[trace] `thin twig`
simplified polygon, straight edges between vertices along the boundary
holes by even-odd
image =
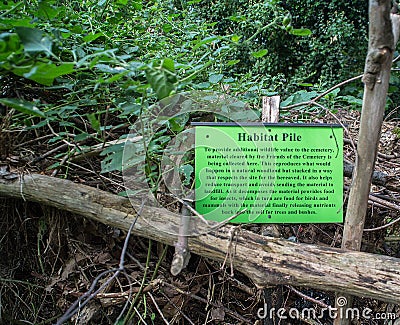
[[[341,122],[339,118],[328,109],[322,105],[318,103],[314,102],[312,104],[317,106],[323,109],[327,113],[329,114],[339,123],[349,136],[350,136],[350,132],[349,131],[347,127]],[[350,137],[349,139],[350,142],[354,151],[356,151],[356,147],[354,142],[352,138]]]
[[[375,203],[377,203],[387,208],[389,208],[393,210],[398,211],[400,212],[400,206],[396,204],[387,201],[387,200],[380,198],[377,197],[372,194],[369,195],[369,200]],[[346,190],[349,190],[349,186],[344,186],[345,191]]]
[[[65,143],[55,148],[50,150],[42,155],[33,159],[32,162],[33,164],[38,162],[48,157],[54,153],[58,151],[62,150],[69,147],[70,145]]]
[[[233,239],[236,233],[236,231],[240,229],[240,225],[238,226],[232,227],[229,231],[229,236],[227,252],[225,255],[225,257],[221,267],[221,270],[225,268],[225,265],[228,258],[229,256],[231,273],[230,276],[233,277],[234,277],[234,270],[232,261],[233,259],[232,247]]]
[[[323,308],[327,308],[325,309],[331,308],[330,306],[321,301],[308,296],[300,291],[289,285],[285,285],[285,287],[289,289],[304,299],[320,306]]]
[[[386,200],[376,197],[372,195],[370,195],[369,198],[369,200],[373,201],[393,210],[399,211],[400,213],[400,206],[396,204],[389,202]]]
[[[48,121],[47,124],[52,134],[57,137],[60,137],[60,135],[54,131],[54,130]],[[73,147],[77,146],[76,145],[67,141],[68,140],[62,139],[60,140],[69,146]]]
[[[161,293],[176,310],[192,325],[195,325],[189,317],[183,312],[181,308],[176,305],[164,292],[161,292]]]
[[[400,217],[398,217],[398,218],[392,221],[387,224],[374,228],[366,229],[362,230],[365,232],[369,232],[373,231],[380,230],[384,229],[398,222],[399,220],[400,222]]]
[[[346,84],[361,78],[363,77],[363,74],[356,76],[342,82],[338,84],[337,84],[321,94],[313,99],[312,101],[316,101],[320,99],[334,90]]]
[[[134,310],[138,316],[141,321],[146,325],[147,325],[147,324],[140,314],[138,310],[137,311],[136,307],[133,307]]]
[[[15,145],[14,148],[23,147],[24,147],[32,143],[34,143],[38,141],[46,139],[55,135],[52,134],[48,134],[46,135],[32,139],[22,143],[18,144]]]
[[[392,154],[394,155],[389,155],[382,153],[378,152],[377,154],[379,158],[390,159],[394,159],[400,157],[397,153]],[[353,149],[357,147],[357,142],[356,142],[351,139],[344,138],[343,140],[345,144],[352,144],[353,148]]]
[[[178,201],[187,207],[191,212],[197,216],[204,222],[209,226],[210,226],[209,222],[205,219],[204,220],[204,216],[200,214],[186,202],[184,201],[186,200],[181,199],[172,193],[163,193],[169,196],[173,197]],[[230,221],[247,211],[247,208],[246,208],[242,210],[215,225],[210,227],[210,231],[212,231],[216,230],[225,225]]]
[[[290,109],[301,106],[309,106],[315,104],[316,101],[320,99],[324,96],[336,89],[346,84],[356,80],[359,79],[361,79],[363,75],[359,75],[359,76],[354,77],[344,81],[334,86],[316,97],[315,98],[308,101],[303,102],[290,105],[283,107],[286,111],[286,109]]]
[[[237,319],[247,324],[254,324],[249,320],[245,318],[236,312],[229,309],[216,303],[203,298],[189,292],[184,291],[167,282],[163,282],[163,285],[167,286],[176,290],[178,293],[183,294],[191,298],[201,302],[207,305],[207,304],[212,306],[216,308],[222,308],[226,314],[228,314]]]
[[[104,271],[95,278],[90,287],[89,290],[73,303],[67,310],[58,320],[56,324],[60,325],[67,321],[92,300],[98,293],[109,285],[124,269],[124,265],[125,255],[127,248],[130,236],[132,230],[135,225],[138,218],[141,213],[144,206],[144,200],[135,218],[131,224],[125,240],[122,252],[120,257],[119,268],[115,268],[108,270]],[[102,277],[103,278],[106,274],[116,272],[96,290],[94,291],[95,287]]]
[[[174,198],[179,202],[185,206],[191,212],[198,217],[199,217],[208,227],[209,223],[204,217],[204,216],[199,213],[189,204],[184,200],[180,198],[176,195],[172,193],[167,193],[165,194]]]
[[[69,153],[64,156],[60,163],[53,171],[51,175],[53,177],[55,177],[58,173],[59,172],[61,167],[65,164],[69,157],[75,153],[76,149],[76,147],[74,147]]]
[[[163,319],[164,323],[169,325],[169,323],[163,314],[153,296],[149,291],[147,294],[151,299],[158,312],[162,319]]]
[[[225,225],[229,222],[245,212],[246,210],[247,212],[247,208],[244,209],[240,211],[228,218],[220,222],[216,225],[211,227],[210,230],[213,231],[218,229]]]
[[[113,184],[123,188],[126,190],[128,189],[128,188],[124,186],[124,185],[113,180],[98,173],[93,170],[89,169],[77,164],[70,162],[69,161],[69,165],[79,168],[87,172],[91,173],[104,180],[108,181]]]

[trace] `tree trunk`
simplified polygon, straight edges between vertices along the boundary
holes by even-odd
[[[364,86],[364,93],[355,167],[353,180],[351,186],[347,208],[342,243],[342,248],[360,251],[371,183],[373,173],[384,114],[394,49],[394,40],[390,15],[391,1],[387,0],[382,1],[370,0],[369,5],[369,41],[368,50],[363,78]],[[350,319],[335,319],[335,325],[345,325],[350,324]],[[346,294],[347,306],[351,307],[352,297]]]

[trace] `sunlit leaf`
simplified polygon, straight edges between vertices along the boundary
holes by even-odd
[[[100,132],[100,122],[98,117],[97,114],[93,113],[89,113],[91,114],[87,114],[87,116],[92,127],[92,128],[98,132]]]
[[[238,59],[234,60],[231,60],[227,62],[228,67],[229,66],[232,66],[240,62],[240,60]]]
[[[90,34],[84,37],[83,40],[83,41],[88,43],[99,38],[100,37],[104,36],[104,34],[102,33],[97,33],[95,34]]]
[[[262,49],[258,51],[256,51],[251,53],[253,57],[258,58],[260,58],[264,56],[268,53],[268,50],[266,49]]]
[[[108,73],[112,73],[112,74],[124,72],[126,69],[122,67],[112,67],[108,65],[104,64],[96,64],[95,66],[99,71]]]
[[[177,80],[174,71],[174,62],[170,59],[163,59],[161,66],[151,66],[146,69],[146,77],[149,83],[157,95],[158,99],[162,99],[163,98],[168,97],[175,88],[175,83]]]
[[[164,59],[163,59],[162,63],[162,67],[167,69],[172,72],[175,72],[174,61],[172,59],[166,58]]]
[[[180,132],[184,129],[189,117],[189,115],[187,114],[182,114],[168,120],[169,128],[174,132]]]
[[[311,30],[309,29],[303,28],[299,28],[301,29],[292,29],[290,30],[290,34],[297,36],[308,36],[312,34]]]
[[[241,22],[246,20],[246,16],[242,15],[233,15],[227,18],[230,20],[236,22]]]
[[[74,140],[76,142],[78,142],[86,140],[90,138],[91,137],[92,137],[91,135],[85,132],[75,135]]]
[[[220,38],[217,36],[211,36],[207,37],[197,43],[193,48],[193,50],[195,50],[199,48],[203,45],[211,43],[218,40]]]
[[[55,78],[64,75],[72,73],[74,70],[74,63],[69,63],[55,64],[48,62],[50,63],[36,63],[32,68],[28,69],[24,67],[18,67],[12,70],[16,74],[44,85],[49,86],[53,84]]]
[[[169,33],[173,28],[171,24],[163,24],[162,27],[163,32],[165,33]]]
[[[243,37],[235,34],[234,34],[231,38],[232,41],[236,43]]]
[[[38,109],[34,103],[27,101],[19,99],[11,98],[0,98],[0,103],[4,105],[12,108],[16,110],[25,114],[41,117],[46,117],[46,116],[43,112]]]

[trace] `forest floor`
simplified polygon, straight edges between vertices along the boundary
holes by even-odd
[[[70,324],[308,324],[332,324],[328,315],[317,320],[303,319],[296,320],[262,319],[265,306],[288,309],[312,308],[317,312],[327,305],[334,306],[335,298],[334,292],[323,292],[307,288],[296,288],[286,285],[277,286],[261,290],[255,287],[251,280],[238,272],[232,272],[229,266],[192,254],[188,267],[177,276],[171,276],[170,269],[174,249],[153,241],[138,237],[131,237],[125,259],[125,269],[122,275],[110,282],[77,313],[71,317]],[[0,223],[0,319],[5,324],[54,324],[76,300],[86,294],[96,277],[104,272],[118,268],[126,234],[117,229],[40,204],[0,197],[1,218]],[[63,141],[52,140],[57,132],[48,125],[28,131],[10,128],[15,111],[4,109],[0,134],[0,167],[24,173],[38,173],[60,177],[118,194],[121,190],[121,175],[117,173],[100,174],[101,157],[96,154],[78,161],[64,162],[63,167],[56,170],[48,167],[65,158],[67,145]],[[365,228],[377,230],[364,233],[362,251],[400,258],[400,222],[387,227],[381,227],[400,217],[400,192],[378,185],[373,185]],[[354,165],[360,112],[340,109],[333,113],[329,113],[295,110],[283,113],[281,122],[341,123],[346,125],[344,155],[347,162]],[[280,236],[289,240],[340,248],[343,224],[317,224],[279,225]],[[376,170],[391,176],[400,175],[400,120],[388,115],[383,125]],[[400,317],[400,306],[370,299],[356,298],[355,306],[372,309],[375,313],[393,313]],[[353,324],[395,324],[391,321],[358,319]],[[180,212],[180,203],[171,199],[167,204],[169,209]],[[123,129],[110,134],[109,140],[118,139]],[[96,285],[103,285],[112,273],[106,273]],[[261,227],[254,225],[242,227],[259,232]],[[84,121],[74,121],[87,129]],[[350,186],[351,179],[346,177],[345,185]]]

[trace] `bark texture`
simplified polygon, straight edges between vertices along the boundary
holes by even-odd
[[[353,295],[373,298],[400,304],[400,259],[384,256],[320,246],[294,243],[284,239],[261,236],[234,226],[227,225],[211,233],[189,237],[190,252],[219,261],[224,261],[227,256],[232,256],[232,264],[236,270],[243,273],[253,280],[257,287],[262,288],[272,284],[287,284],[341,292]],[[69,181],[47,176],[33,174],[20,177],[10,174],[0,179],[0,196],[20,198],[51,206],[80,215],[126,231],[136,216],[137,211],[142,211],[132,232],[136,235],[152,239],[173,246],[177,238],[173,233],[179,233],[180,216],[161,208],[145,206],[141,209],[142,204],[104,191]],[[200,233],[205,231],[205,226],[194,218],[192,225]],[[159,231],[167,228],[167,231]],[[231,265],[229,259],[227,265]]]

